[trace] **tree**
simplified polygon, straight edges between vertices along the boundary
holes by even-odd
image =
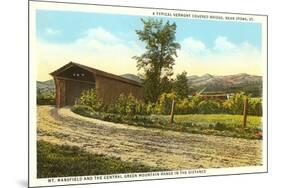
[[[146,51],[140,56],[136,56],[132,57],[137,60],[137,67],[139,71],[142,70],[144,75],[144,90],[145,100],[148,102],[156,102],[158,98],[161,93],[162,81],[163,78],[167,79],[173,75],[173,66],[175,61],[175,57],[177,57],[177,49],[180,49],[180,44],[175,41],[176,23],[170,24],[168,20],[164,25],[162,20],[152,19],[145,20],[141,19],[144,25],[143,30],[136,30],[139,40],[145,43],[145,47]]]
[[[160,86],[161,85],[160,91],[160,95],[163,93],[168,93],[172,92],[172,88],[173,86],[172,84],[173,80],[168,78],[167,76],[164,76],[161,80]]]
[[[175,80],[173,84],[173,89],[176,93],[177,95],[180,99],[187,98],[188,96],[189,91],[189,87],[188,82],[187,75],[186,71],[181,72],[183,73],[177,75]]]

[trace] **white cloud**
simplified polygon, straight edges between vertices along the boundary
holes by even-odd
[[[175,60],[177,61],[174,68],[176,72],[181,72],[184,70],[192,74],[201,74],[208,73],[221,75],[239,73],[244,72],[252,74],[256,74],[261,75],[262,73],[261,52],[255,46],[246,41],[237,44],[231,41],[226,37],[222,36],[218,36],[214,41],[213,46],[208,47],[204,42],[195,39],[191,37],[188,37],[181,42],[182,49],[178,53],[179,57]]]
[[[208,51],[208,49],[207,49],[205,44],[202,41],[193,39],[192,37],[189,37],[185,39],[181,42],[182,50],[191,55],[196,55],[204,53],[207,53]]]
[[[79,40],[78,38],[78,42],[83,42],[88,41],[94,39],[101,42],[117,42],[119,41],[118,37],[115,36],[101,27],[96,27],[98,28],[92,28],[87,30]]]
[[[236,45],[230,42],[227,38],[228,37],[218,36],[215,41],[214,50],[222,51],[222,52],[236,49]]]
[[[214,57],[235,56],[250,56],[248,55],[256,56],[260,56],[260,53],[258,49],[247,41],[241,42],[243,43],[236,44],[232,42],[226,37],[222,36],[218,36],[214,41],[214,45],[210,47],[206,47],[208,46],[203,42],[199,40],[197,40],[191,37],[189,37],[185,39],[181,42],[182,49],[180,53],[183,55],[201,58],[207,57],[208,58],[212,56]]]
[[[46,34],[50,36],[54,36],[62,34],[61,33],[61,31],[56,29],[50,28],[46,28],[45,31]]]

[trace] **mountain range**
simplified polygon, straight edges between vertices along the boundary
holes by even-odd
[[[51,80],[43,81],[37,81],[37,92],[40,91],[42,93],[54,93],[55,89],[54,81],[52,78]]]
[[[201,76],[193,75],[187,77],[191,92],[195,92],[203,89],[207,92],[234,92],[243,91],[254,94],[252,96],[260,96],[262,92],[262,76],[251,75],[244,73],[222,76],[218,76],[209,74],[205,74]],[[52,80],[42,82],[37,80],[37,89],[44,91],[54,91],[54,81]],[[133,74],[124,74],[119,76],[138,82],[143,82],[141,78]]]
[[[205,91],[235,92],[239,91],[243,91],[256,94],[261,93],[262,89],[262,76],[250,75],[245,73],[241,73],[239,74],[230,75],[222,76],[217,76],[209,74],[205,74],[201,76],[195,76],[197,75],[189,76],[188,75],[188,79],[191,89],[195,90],[200,89],[204,89],[205,87]]]

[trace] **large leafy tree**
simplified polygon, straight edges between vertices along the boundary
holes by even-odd
[[[167,84],[167,80],[173,75],[173,66],[175,61],[175,57],[177,57],[177,50],[180,49],[180,44],[175,41],[176,26],[175,22],[171,24],[168,20],[165,24],[163,20],[153,19],[141,19],[144,26],[142,30],[136,30],[139,40],[145,43],[145,47],[146,51],[140,56],[136,56],[132,57],[137,60],[137,67],[139,71],[143,71],[144,79],[144,84],[145,100],[151,102],[156,102],[162,91],[163,84]]]
[[[188,72],[184,71],[182,73],[177,75],[175,80],[173,84],[173,89],[176,93],[179,98],[184,99],[182,98],[187,98],[189,93],[189,86],[188,82],[187,73]]]

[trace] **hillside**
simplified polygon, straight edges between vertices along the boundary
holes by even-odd
[[[205,91],[213,91],[232,92],[243,91],[251,93],[256,96],[257,96],[261,95],[262,89],[262,77],[260,76],[250,75],[245,73],[241,73],[239,74],[222,76],[218,76],[207,74],[205,74],[201,76],[188,76],[189,83],[192,91],[196,91],[201,89],[206,88]]]
[[[127,74],[120,75],[121,77],[132,80],[137,82],[142,83],[142,82],[141,78],[136,75],[127,73]]]
[[[40,93],[54,93],[55,89],[54,80],[52,79],[53,80],[41,81],[37,81],[37,91],[40,91]]]

